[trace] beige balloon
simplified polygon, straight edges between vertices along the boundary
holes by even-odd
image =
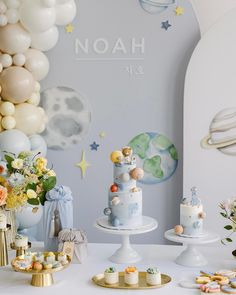
[[[16,121],[14,117],[10,116],[6,116],[2,118],[2,122],[1,123],[3,128],[7,130],[14,129],[16,125]]]
[[[16,106],[14,117],[16,121],[16,126],[15,128],[20,130],[26,134],[27,135],[31,135],[36,133],[40,130],[42,122],[42,115],[38,108],[38,107],[35,106],[31,104],[25,103],[23,103]]]
[[[31,43],[31,39],[30,34],[18,23],[16,24],[8,24],[4,27],[0,27],[0,41],[1,39],[0,46],[0,50],[5,53],[11,54],[11,55],[19,53],[23,53],[29,48]]]
[[[2,88],[2,90],[1,94],[2,98],[16,104],[22,103],[29,99],[34,91],[35,85],[35,81],[32,74],[27,70],[25,68],[14,66],[13,66],[4,70],[0,75],[0,84]]]

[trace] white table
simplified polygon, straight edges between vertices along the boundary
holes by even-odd
[[[0,268],[0,295],[9,295],[13,294],[18,295],[79,295],[109,295],[113,294],[120,295],[134,295],[138,294],[163,295],[195,295],[200,294],[198,290],[184,289],[178,286],[178,282],[182,280],[193,280],[201,268],[189,268],[177,265],[174,261],[177,256],[183,251],[183,246],[147,245],[137,245],[133,247],[143,256],[144,260],[135,265],[141,270],[145,270],[150,265],[158,267],[162,272],[170,275],[174,281],[164,288],[144,291],[134,291],[114,290],[102,288],[95,285],[91,282],[91,277],[96,274],[103,272],[105,268],[113,264],[107,260],[117,248],[118,245],[110,244],[89,244],[89,256],[83,264],[73,264],[67,269],[61,272],[54,274],[54,279],[55,283],[52,287],[39,288],[33,287],[29,285],[31,277],[28,275],[12,271],[10,265],[4,268]],[[201,252],[208,257],[209,266],[204,266],[204,270],[214,271],[224,268],[236,268],[236,260],[232,257],[230,247],[222,247],[217,244],[213,246],[201,247]],[[118,270],[123,270],[126,265],[117,265]],[[10,257],[13,257],[14,252],[10,251]],[[32,250],[35,249],[33,244]]]

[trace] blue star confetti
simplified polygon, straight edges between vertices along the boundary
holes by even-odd
[[[171,25],[168,20],[166,21],[161,23],[161,28],[166,30],[166,32],[169,28],[170,26],[171,28]]]
[[[99,143],[98,145],[95,141],[91,144],[90,145],[91,150],[97,151],[99,146]]]

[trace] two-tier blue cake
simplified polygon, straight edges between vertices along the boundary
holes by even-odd
[[[111,186],[109,190],[108,199],[108,207],[104,209],[104,214],[108,216],[109,223],[113,226],[117,227],[120,226],[137,227],[142,224],[142,192],[141,188],[137,187],[136,181],[142,178],[144,174],[142,169],[136,167],[136,162],[135,158],[132,154],[132,149],[129,147],[125,147],[120,151],[116,151],[112,152],[110,157],[112,162],[114,163],[114,182]]]

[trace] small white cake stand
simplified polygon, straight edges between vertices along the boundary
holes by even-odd
[[[174,229],[172,229],[165,232],[165,238],[169,240],[174,242],[181,243],[185,246],[186,244],[186,249],[176,258],[175,262],[180,265],[191,267],[197,267],[202,266],[207,264],[207,260],[206,259],[196,248],[197,245],[201,245],[206,244],[217,242],[220,238],[220,236],[219,235],[214,233],[206,232],[203,237],[195,238],[182,237],[175,234]]]
[[[96,220],[95,227],[100,230],[104,232],[109,234],[120,235],[122,236],[122,242],[120,248],[108,259],[111,261],[118,264],[126,264],[135,263],[141,260],[142,260],[142,258],[132,247],[130,243],[130,235],[136,235],[140,234],[147,233],[156,229],[158,225],[157,221],[153,218],[144,216],[144,221],[145,221],[143,226],[141,225],[139,229],[135,229],[113,228],[108,224],[108,218],[106,217],[102,217]],[[105,227],[107,224],[107,228]]]

